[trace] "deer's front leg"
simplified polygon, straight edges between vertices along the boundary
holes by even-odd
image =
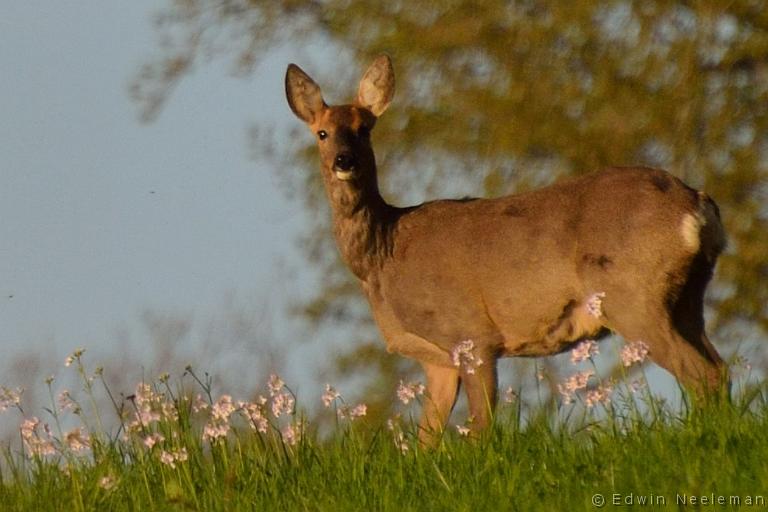
[[[442,366],[431,363],[422,363],[427,381],[427,387],[420,426],[419,439],[422,445],[434,447],[439,441],[446,423],[456,401],[460,383],[458,368]]]
[[[497,397],[497,358],[493,353],[487,352],[482,355],[481,363],[475,364],[463,364],[461,368],[461,378],[465,388],[469,405],[471,424],[471,430],[476,434],[487,429],[491,422],[495,409]]]

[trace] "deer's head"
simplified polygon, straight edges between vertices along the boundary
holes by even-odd
[[[356,188],[364,188],[366,183],[375,183],[375,160],[370,141],[370,133],[378,117],[387,109],[394,93],[394,74],[389,56],[381,55],[373,62],[360,81],[357,97],[351,105],[328,106],[323,99],[320,87],[302,70],[292,63],[288,67],[285,80],[286,92],[289,105],[297,117],[306,123],[317,139],[325,179],[338,180]]]

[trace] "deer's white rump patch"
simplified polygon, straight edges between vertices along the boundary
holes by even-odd
[[[699,251],[700,245],[700,233],[701,229],[706,222],[703,216],[697,212],[696,214],[686,213],[683,218],[680,228],[680,230],[685,246],[693,252]]]

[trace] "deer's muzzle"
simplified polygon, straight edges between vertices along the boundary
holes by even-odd
[[[346,181],[352,179],[356,165],[356,160],[353,154],[344,152],[337,155],[334,160],[334,168],[333,166],[334,173],[339,180]]]

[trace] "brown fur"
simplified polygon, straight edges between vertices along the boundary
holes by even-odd
[[[429,398],[422,421],[425,442],[445,425],[460,384],[465,385],[476,429],[487,425],[496,398],[496,358],[504,356],[544,356],[564,351],[583,338],[615,330],[630,341],[645,340],[654,360],[699,394],[718,385],[723,363],[705,335],[702,312],[704,292],[725,241],[715,202],[664,171],[644,168],[613,168],[566,180],[533,192],[491,199],[433,201],[404,209],[387,204],[379,194],[375,160],[368,133],[391,100],[395,83],[390,61],[384,55],[375,61],[361,82],[356,104],[327,107],[316,84],[298,66],[289,66],[285,84],[290,106],[318,137],[324,182],[333,213],[334,232],[342,258],[359,280],[389,350],[418,360],[426,370]],[[473,339],[475,354],[485,362],[472,372],[455,366],[450,355],[460,341]],[[595,317],[586,310],[588,298],[603,292],[602,315]]]

